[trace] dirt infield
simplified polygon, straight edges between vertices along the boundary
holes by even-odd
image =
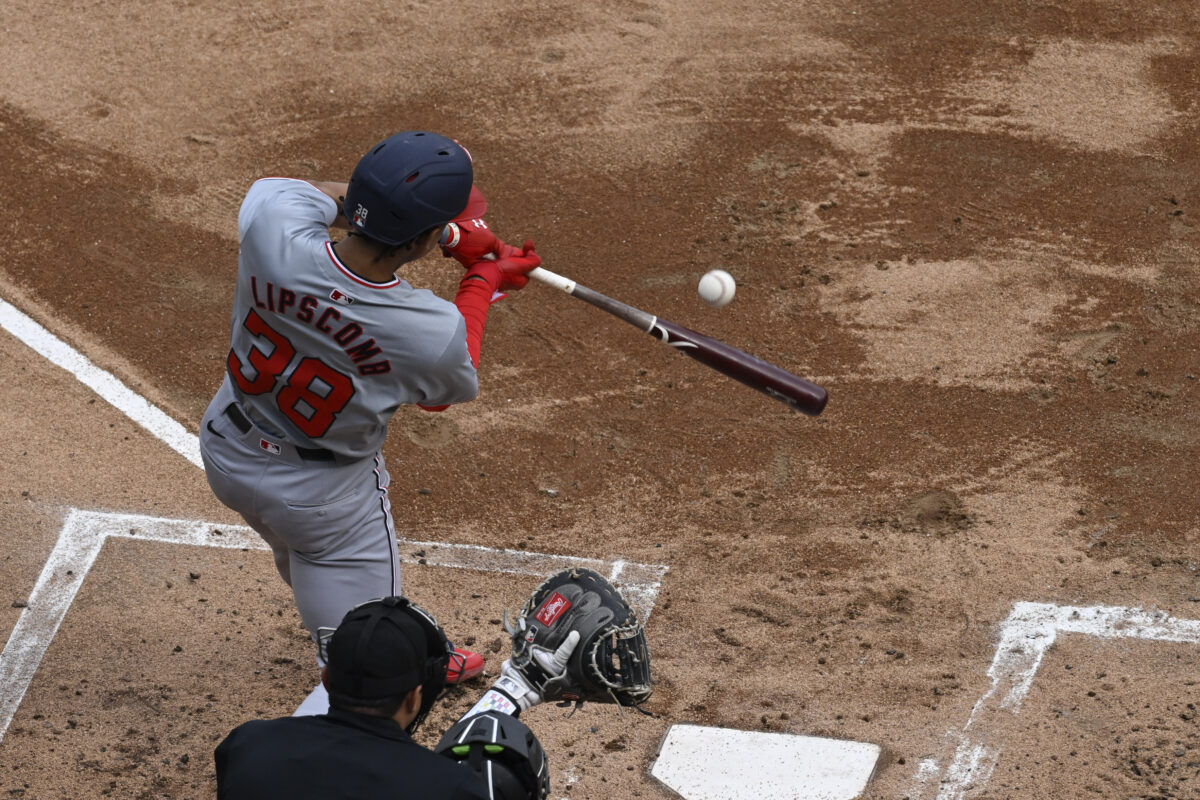
[[[589,706],[572,716],[550,705],[526,715],[550,752],[554,798],[670,797],[646,772],[668,725],[681,722],[847,738],[884,747],[869,798],[1194,797],[1200,790],[1199,647],[1178,633],[1200,616],[1200,282],[1196,200],[1200,175],[1200,10],[1174,1],[1055,2],[603,0],[599,4],[383,2],[356,14],[305,1],[49,5],[11,0],[0,35],[0,178],[10,197],[0,296],[194,431],[222,373],[236,263],[236,212],[243,192],[262,175],[343,181],[365,148],[397,129],[433,128],[470,148],[498,235],[534,238],[548,269],[774,362],[829,388],[827,412],[809,419],[688,360],[597,310],[537,284],[493,307],[484,341],[480,399],[436,416],[402,408],[386,445],[397,524],[409,538],[668,566],[649,624],[657,684],[650,718]],[[264,552],[125,540],[104,544],[0,742],[0,797],[200,798],[213,794],[212,746],[240,721],[290,713],[316,680],[312,654],[288,593]],[[0,638],[12,633],[71,509],[237,524],[210,494],[202,472],[15,337],[0,331],[0,397],[13,412],[0,419]],[[404,589],[498,669],[503,654],[498,618],[533,587],[525,576],[431,566],[405,550]],[[455,262],[432,255],[401,275],[448,297],[457,281]],[[702,305],[695,283],[716,266],[738,279],[737,299],[723,310]],[[1049,628],[1013,614],[1020,602],[1063,611],[1048,651],[1034,645]],[[456,691],[422,732],[425,743],[474,701],[476,687]],[[1011,667],[1002,642],[1039,653],[1037,661]],[[966,746],[980,748],[989,769],[963,772]],[[1082,633],[1070,620],[1115,613]]]

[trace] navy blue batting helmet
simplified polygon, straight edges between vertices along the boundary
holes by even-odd
[[[379,143],[360,159],[349,182],[343,205],[343,213],[354,229],[375,240],[391,245],[405,244],[429,229],[444,225],[459,215],[467,205],[473,181],[472,161],[466,150],[451,139],[431,132],[407,131],[394,135]]]

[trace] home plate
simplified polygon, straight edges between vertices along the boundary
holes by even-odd
[[[693,725],[675,724],[668,731],[649,773],[686,800],[761,800],[766,796],[778,800],[852,800],[862,793],[873,774],[881,749],[877,745],[801,735],[743,731]]]

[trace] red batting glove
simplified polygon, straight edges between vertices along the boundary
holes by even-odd
[[[502,255],[495,263],[502,276],[500,290],[518,290],[526,286],[529,280],[527,276],[529,272],[540,266],[541,262],[540,258],[534,249],[534,242],[530,239],[526,239],[520,251],[515,248],[511,248],[511,255]]]
[[[492,233],[482,218],[475,219],[460,219],[448,224],[448,237],[442,248],[444,257],[453,257],[465,267],[469,267],[481,259],[489,257],[503,259],[522,254],[520,250],[502,241]]]
[[[533,241],[527,239],[520,251],[510,247],[512,254],[493,260],[483,258],[470,265],[464,278],[478,276],[487,281],[494,291],[514,291],[523,288],[528,282],[527,274],[541,264],[540,257],[535,253]]]

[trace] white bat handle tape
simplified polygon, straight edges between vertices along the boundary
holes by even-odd
[[[568,294],[572,294],[576,286],[576,282],[572,280],[541,267],[537,267],[529,272],[528,276],[560,290]]]

